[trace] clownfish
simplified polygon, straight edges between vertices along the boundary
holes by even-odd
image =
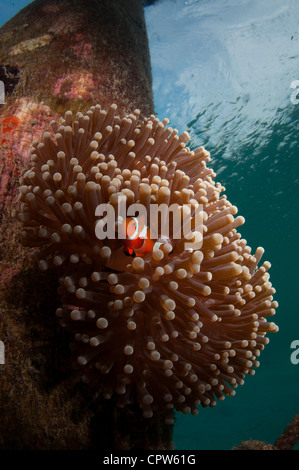
[[[126,218],[124,228],[126,237],[123,243],[124,249],[124,254],[127,256],[136,257],[142,257],[149,253],[153,251],[155,247],[157,248],[163,244],[163,243],[155,241],[150,238],[150,227],[144,224],[144,222],[136,217],[130,217]]]

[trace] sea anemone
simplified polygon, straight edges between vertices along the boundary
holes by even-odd
[[[97,105],[91,107],[86,114],[66,112],[61,125],[51,122],[52,132],[45,132],[41,142],[33,144],[30,167],[23,172],[20,183],[20,208],[14,213],[23,226],[22,239],[26,246],[39,247],[39,265],[42,270],[55,266],[59,274],[61,304],[56,313],[62,326],[68,328],[73,336],[71,345],[76,372],[104,398],[114,398],[120,407],[131,405],[137,396],[144,417],[149,418],[156,412],[168,413],[168,422],[172,421],[173,409],[196,415],[199,406],[214,406],[216,401],[235,394],[235,388],[243,383],[246,374],[253,375],[261,352],[268,341],[267,333],[277,331],[277,326],[265,319],[275,314],[277,302],[273,300],[274,289],[269,281],[269,261],[258,267],[264,249],[258,247],[254,254],[236,229],[245,222],[223,193],[225,188],[214,182],[215,173],[205,165],[211,158],[203,146],[192,152],[186,145],[190,139],[187,131],[178,136],[178,130],[168,127],[169,120],[160,121],[154,116],[141,120],[139,109],[121,118],[117,113],[117,106],[112,104],[107,112]],[[121,221],[117,211],[120,196],[128,209],[131,204],[141,204],[148,214],[153,204],[177,205],[182,226],[188,218],[191,224],[189,232],[179,239],[171,229],[166,240],[159,228],[155,243],[141,253],[137,250],[125,251],[126,236],[102,239],[96,233],[97,224],[104,222],[96,214],[97,208],[103,204],[116,210],[115,231],[120,230]],[[191,210],[185,220],[184,209],[187,205]],[[200,225],[195,214],[200,206]],[[187,242],[194,243],[194,248],[186,247]],[[134,242],[140,243],[139,234]]]

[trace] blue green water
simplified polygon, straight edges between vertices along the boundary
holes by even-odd
[[[291,342],[299,337],[299,311],[297,301],[299,255],[298,251],[299,215],[299,103],[291,102],[291,83],[299,78],[299,0],[161,0],[145,8],[153,73],[153,85],[156,113],[159,118],[169,117],[172,125],[181,131],[188,130],[191,136],[191,148],[203,145],[210,151],[212,159],[210,164],[217,173],[217,180],[224,184],[230,201],[237,205],[246,222],[240,231],[254,250],[258,245],[265,248],[265,259],[271,261],[271,281],[277,290],[276,299],[280,305],[275,320],[280,329],[279,333],[271,336],[270,342],[261,356],[261,365],[254,377],[248,377],[244,386],[238,388],[236,396],[219,403],[215,408],[202,408],[197,416],[177,414],[174,436],[176,449],[230,449],[243,440],[256,439],[273,443],[299,409],[299,366],[290,362]],[[25,0],[0,1],[0,26],[30,1]]]
[[[216,179],[225,186],[229,200],[235,204],[247,221],[239,230],[251,247],[263,246],[265,250],[264,258],[271,262],[271,281],[277,292],[275,296],[280,305],[275,319],[280,329],[279,333],[270,337],[270,342],[261,355],[261,364],[254,377],[248,377],[243,386],[238,388],[236,396],[219,403],[215,408],[202,408],[196,417],[178,414],[175,428],[174,441],[177,449],[230,449],[243,440],[256,439],[273,443],[293,417],[299,410],[299,365],[293,365],[290,360],[290,343],[299,337],[299,311],[297,301],[297,290],[299,286],[298,263],[299,193],[299,105],[291,102],[291,83],[299,78],[299,2],[295,0],[178,0],[161,0],[145,9],[151,53],[155,106],[158,117],[169,117],[172,125],[182,131],[187,129],[191,136],[191,148],[203,145],[210,151],[212,159],[210,165],[217,174]]]

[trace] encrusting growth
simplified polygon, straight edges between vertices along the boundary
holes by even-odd
[[[23,226],[22,238],[25,246],[40,247],[39,264],[42,271],[56,265],[59,274],[61,306],[56,312],[61,325],[72,332],[75,369],[82,379],[106,398],[117,397],[118,406],[123,407],[132,403],[137,395],[144,417],[150,418],[157,412],[169,410],[169,423],[173,418],[173,409],[196,415],[198,405],[213,406],[227,395],[234,396],[237,385],[242,385],[246,374],[253,375],[261,352],[268,342],[267,333],[278,331],[277,325],[265,319],[273,315],[278,304],[273,299],[274,289],[269,281],[269,261],[259,265],[264,250],[258,247],[254,254],[236,229],[245,222],[223,193],[224,188],[213,180],[215,173],[205,165],[210,160],[209,153],[202,147],[192,152],[186,145],[190,136],[185,132],[179,136],[177,130],[167,126],[168,120],[159,121],[154,115],[141,121],[139,110],[120,118],[115,104],[107,112],[97,105],[91,107],[85,115],[66,112],[61,124],[51,122],[52,132],[45,132],[41,142],[33,144],[30,167],[23,172],[20,183],[20,209],[14,213]],[[121,238],[100,239],[95,231],[99,220],[95,212],[99,205],[108,203],[117,211],[120,196],[127,206],[138,203],[145,207],[148,215],[153,204],[177,205],[182,223],[191,221],[191,230],[180,240],[172,230],[166,240],[158,232],[156,241],[149,249],[139,252],[140,238],[133,239],[133,248],[125,248],[127,241]],[[185,248],[185,242],[200,242],[200,249]],[[202,237],[195,210],[200,206]],[[187,204],[190,209],[188,220],[182,215]],[[115,229],[119,231],[122,220],[117,217]]]

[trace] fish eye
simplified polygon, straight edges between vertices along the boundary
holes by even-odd
[[[136,256],[136,254],[134,250],[130,248],[128,250],[124,250],[124,254],[127,256],[129,256],[135,258]]]

